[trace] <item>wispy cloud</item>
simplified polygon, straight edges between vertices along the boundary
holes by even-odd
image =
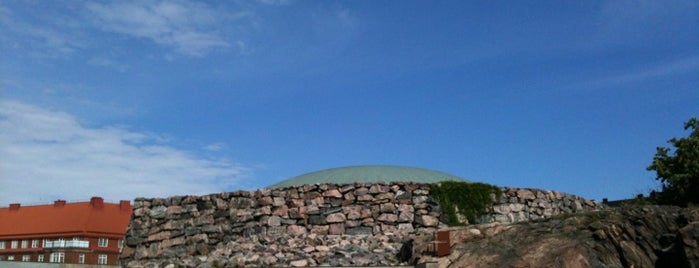
[[[93,66],[98,66],[110,68],[117,70],[121,72],[125,71],[128,69],[128,65],[120,63],[110,59],[102,57],[95,57],[88,60],[88,64],[95,65]]]
[[[15,202],[29,203],[48,202],[58,198],[72,200],[88,198],[95,195],[102,196],[110,200],[131,199],[140,196],[167,196],[179,194],[202,194],[227,190],[238,184],[240,179],[247,174],[247,168],[224,159],[207,159],[165,143],[156,135],[133,131],[117,126],[95,127],[86,125],[73,115],[59,111],[55,111],[16,101],[2,100],[0,106],[0,204]]]
[[[681,59],[666,63],[648,67],[641,70],[634,70],[619,74],[600,78],[575,85],[575,87],[595,88],[602,87],[611,87],[631,83],[643,82],[651,79],[655,79],[677,75],[683,75],[694,72],[695,73],[699,73],[699,56],[693,56],[687,58]]]
[[[222,35],[213,30],[219,16],[213,8],[201,2],[174,1],[170,2],[158,1],[121,1],[108,3],[88,3],[86,7],[97,25],[104,30],[128,35],[136,37],[149,39],[160,45],[170,46],[180,53],[192,56],[201,56],[218,47],[226,47],[230,45]]]
[[[609,45],[609,43],[626,42],[630,42],[637,45],[636,42],[640,42],[657,39],[663,36],[671,36],[676,34],[677,29],[685,28],[690,25],[696,25],[696,13],[699,6],[699,2],[691,0],[670,0],[666,1],[644,0],[614,0],[612,1],[604,1],[600,8],[597,19],[597,36],[588,41],[593,45]],[[684,24],[686,27],[679,27]]]
[[[72,19],[57,16],[47,15],[50,19],[50,23],[39,23],[34,20],[25,18],[23,14],[16,14],[6,7],[0,6],[0,34],[4,35],[6,44],[9,47],[27,49],[33,54],[43,56],[54,57],[71,53],[78,49],[84,48],[86,45],[79,36],[75,28],[76,23],[69,21]]]
[[[225,148],[226,144],[224,143],[212,143],[214,144],[210,144],[204,147],[205,150],[215,152],[219,151]]]
[[[290,4],[291,1],[289,0],[257,0],[257,2],[258,2],[265,5],[281,6]]]

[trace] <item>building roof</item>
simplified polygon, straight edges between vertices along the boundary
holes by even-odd
[[[0,208],[0,240],[11,238],[15,239],[61,236],[96,235],[107,237],[123,237],[131,217],[132,207],[129,201],[122,201],[118,204],[110,203],[104,203],[102,198],[94,197],[88,202],[65,203],[62,199],[47,205],[23,206],[16,204],[12,204],[8,207]]]
[[[348,184],[358,182],[387,182],[404,181],[424,183],[432,183],[451,180],[462,181],[466,181],[460,177],[437,171],[412,167],[384,165],[367,165],[363,166],[354,166],[334,168],[312,172],[291,178],[272,185],[269,187],[285,187],[321,183]]]

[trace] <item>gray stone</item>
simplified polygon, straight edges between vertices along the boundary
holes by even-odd
[[[364,202],[369,201],[373,201],[374,199],[375,198],[371,195],[367,194],[363,195],[361,195],[357,196],[357,201],[366,201]]]
[[[202,232],[207,233],[220,233],[221,231],[221,227],[216,225],[206,225],[202,227]]]
[[[380,184],[373,184],[369,189],[369,193],[374,194],[390,192],[390,188],[386,185]]]
[[[390,200],[394,199],[394,194],[390,192],[383,192],[385,193],[380,193],[376,195],[374,199],[377,200]]]
[[[308,222],[312,225],[323,225],[327,223],[326,219],[327,218],[321,215],[309,215]]]
[[[276,216],[270,216],[267,220],[267,225],[270,226],[280,226],[281,224],[281,217],[274,215]]]
[[[428,215],[420,215],[415,218],[415,222],[420,225],[428,227],[434,227],[438,226],[439,222],[439,221],[436,217]]]
[[[410,211],[402,211],[398,216],[397,221],[400,222],[413,222],[414,220],[414,213]]]
[[[151,217],[156,219],[160,219],[165,218],[167,210],[167,207],[160,205],[162,206],[157,206],[151,209],[149,215]]]
[[[370,235],[373,233],[373,229],[372,227],[368,227],[364,226],[366,227],[359,227],[347,228],[346,233],[348,235]]]
[[[331,223],[335,223],[342,222],[346,221],[346,216],[342,213],[335,213],[328,215],[326,218],[326,222]]]
[[[289,265],[293,267],[304,267],[308,265],[308,261],[304,259],[300,260],[297,260],[291,261]]]
[[[276,206],[281,206],[286,204],[284,197],[273,197],[273,206],[278,207]]]
[[[392,203],[384,203],[380,205],[380,212],[384,213],[389,212],[387,213],[392,213],[396,211],[396,205]]]
[[[360,187],[362,188],[358,188],[354,191],[354,195],[356,196],[360,196],[365,195],[369,193],[369,189],[365,187]]]
[[[409,200],[412,198],[412,194],[411,192],[399,190],[396,193],[395,199],[400,200]]]
[[[518,198],[528,200],[532,200],[536,198],[535,194],[530,191],[531,190],[524,189],[520,189],[516,192]]]
[[[402,224],[398,224],[398,230],[405,233],[412,232],[414,231],[414,228],[412,224],[408,223],[400,223]]]

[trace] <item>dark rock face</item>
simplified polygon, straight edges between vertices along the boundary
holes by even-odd
[[[523,223],[511,225],[478,225],[452,231],[452,241],[456,240],[451,255],[440,260],[440,267],[641,267],[699,267],[699,211],[674,207],[646,206],[613,209],[582,214],[562,216],[538,222]]]

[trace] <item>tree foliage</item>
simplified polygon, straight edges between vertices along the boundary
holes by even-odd
[[[675,149],[658,147],[652,163],[647,169],[656,171],[656,179],[661,181],[662,187],[662,192],[656,193],[654,197],[658,203],[685,206],[689,203],[699,204],[699,119],[693,118],[685,123],[684,128],[686,130],[693,129],[689,137],[681,138],[673,138],[668,141]]]

